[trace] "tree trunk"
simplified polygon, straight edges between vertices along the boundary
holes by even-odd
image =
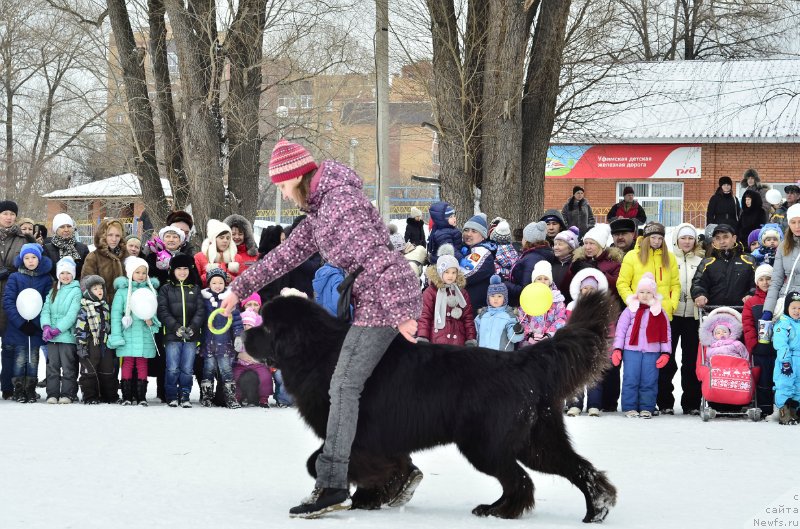
[[[142,198],[154,227],[164,224],[168,210],[167,202],[162,187],[157,165],[152,111],[149,102],[144,66],[144,52],[137,49],[126,6],[124,0],[108,0],[107,4],[109,15],[123,73],[128,109],[128,114],[132,129],[135,148],[135,166],[142,190]]]
[[[208,91],[210,86],[209,80],[217,75],[202,66],[215,62],[214,58],[209,59],[209,54],[215,53],[216,47],[204,48],[197,34],[197,23],[184,9],[181,0],[166,0],[166,8],[173,30],[179,61],[182,96],[181,136],[186,170],[192,202],[192,213],[199,232],[203,234],[209,218],[222,219],[227,213],[221,161],[220,128],[219,117],[213,109],[218,95]]]
[[[6,174],[5,189],[5,195],[8,199],[12,199],[16,197],[15,174],[14,142],[14,131],[13,127],[14,121],[13,111],[14,107],[14,93],[11,87],[11,81],[5,82],[6,100],[5,133],[6,131],[5,146],[5,170]]]
[[[571,0],[542,0],[538,19],[536,25],[534,41],[530,51],[522,108],[522,125],[523,129],[522,150],[522,202],[519,215],[512,225],[522,227],[532,220],[540,218],[543,211],[544,197],[544,177],[546,158],[555,118],[555,107],[559,91],[559,78],[566,27],[570,9]]]
[[[228,167],[228,186],[232,199],[232,209],[249,219],[255,216],[259,191],[259,176],[261,141],[259,130],[259,116],[262,75],[261,65],[263,36],[266,17],[266,0],[241,0],[226,43],[230,67],[230,88],[225,107],[229,158]]]
[[[481,209],[490,219],[497,215],[513,219],[518,219],[522,191],[520,174],[521,168],[522,131],[521,112],[521,92],[524,69],[523,65],[528,34],[525,14],[521,1],[491,0],[489,6],[487,34],[494,37],[487,40],[486,55],[486,69],[483,79],[482,119],[483,175],[481,201]]]
[[[184,210],[189,202],[189,190],[188,181],[183,166],[183,154],[178,132],[172,94],[167,52],[167,33],[164,16],[165,12],[163,0],[148,0],[148,10],[151,62],[156,90],[156,108],[163,138],[164,152],[164,161],[166,168],[166,175],[171,185],[173,200],[172,206],[174,210]]]

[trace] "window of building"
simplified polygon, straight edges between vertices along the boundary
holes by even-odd
[[[297,100],[295,97],[288,96],[278,97],[278,107],[283,106],[292,109],[296,109],[298,105]]]
[[[656,221],[666,226],[676,226],[683,222],[683,182],[617,182],[617,192],[618,200],[622,200],[622,192],[626,186],[631,186],[634,190],[635,198],[645,209],[648,221]]]
[[[332,100],[329,100],[326,105],[326,111],[329,112],[333,112],[334,110],[334,104]]]
[[[325,129],[326,131],[330,131],[333,130],[333,123],[331,120],[327,120],[325,124]]]
[[[169,72],[171,76],[175,76],[179,75],[178,57],[176,52],[170,51],[167,52],[168,68]]]
[[[124,123],[124,115],[121,113],[120,113],[115,116],[115,120],[117,124],[120,124]]]
[[[300,98],[300,107],[303,109],[311,109],[312,107],[313,97],[310,95],[301,95]]]

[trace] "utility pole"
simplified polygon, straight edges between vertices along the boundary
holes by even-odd
[[[390,207],[388,198],[389,164],[389,56],[388,27],[389,23],[388,0],[376,0],[375,58],[376,74],[376,100],[377,112],[376,129],[377,143],[376,170],[376,200],[377,206],[385,223],[389,223],[390,215]]]

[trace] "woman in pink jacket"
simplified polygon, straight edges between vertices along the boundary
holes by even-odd
[[[307,214],[286,240],[241,274],[231,285],[231,293],[221,304],[228,314],[244,298],[296,267],[318,251],[332,265],[343,269],[352,281],[353,322],[344,341],[330,387],[331,403],[323,450],[316,462],[317,482],[312,494],[299,505],[290,509],[290,516],[313,517],[337,510],[349,509],[351,504],[347,479],[350,451],[356,431],[360,390],[398,332],[414,343],[421,306],[419,282],[401,254],[389,248],[388,231],[377,210],[362,191],[362,183],[352,168],[328,159],[318,167],[309,152],[300,145],[281,140],[275,146],[269,164],[269,176],[286,198],[291,200]],[[415,468],[403,488],[415,488],[423,474]]]

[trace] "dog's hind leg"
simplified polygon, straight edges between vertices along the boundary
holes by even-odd
[[[564,427],[561,415],[552,414],[541,418],[535,423],[531,433],[530,444],[517,454],[519,461],[535,471],[560,475],[566,478],[584,494],[586,505],[586,515],[582,521],[587,523],[603,521],[611,508],[616,502],[616,490],[602,471],[598,471],[592,464],[574,451]]]
[[[478,516],[494,516],[502,518],[518,518],[526,511],[532,509],[534,504],[533,492],[534,488],[533,482],[528,474],[513,458],[506,454],[506,449],[497,443],[480,443],[470,439],[469,443],[459,444],[459,448],[462,453],[476,469],[499,480],[503,489],[503,494],[499,499],[490,505],[482,504],[474,508],[472,513]]]

